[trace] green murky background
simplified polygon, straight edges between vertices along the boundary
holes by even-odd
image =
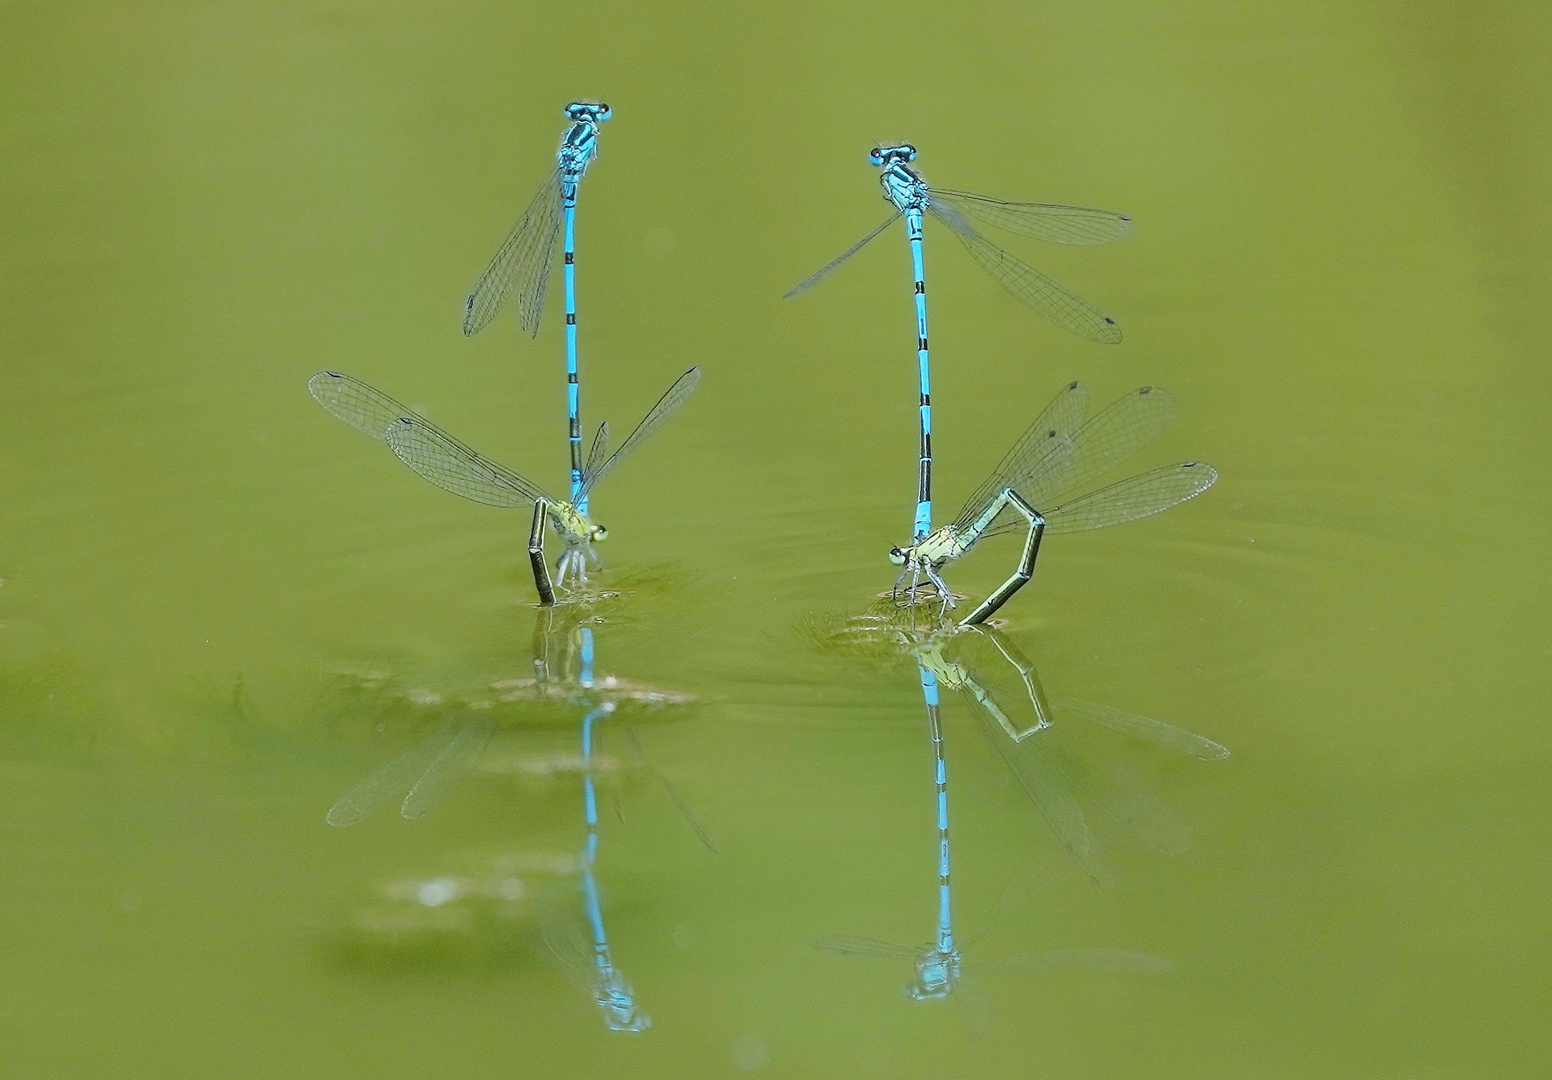
[[[1539,4],[562,5],[170,2],[6,5],[0,148],[0,415],[10,433],[0,465],[0,1052],[13,1076],[819,1076],[1540,1076],[1546,1065],[1548,822],[1546,454],[1552,17]],[[1175,962],[1168,975],[988,974],[976,1002],[907,1001],[908,962],[825,956],[811,940],[844,932],[915,943],[933,929],[936,852],[928,739],[914,670],[819,652],[804,629],[888,586],[887,545],[906,539],[913,493],[914,374],[904,240],[892,234],[800,302],[780,293],[883,217],[869,146],[910,139],[930,181],[1010,197],[1117,207],[1139,218],[1138,235],[1114,249],[1008,245],[1119,317],[1128,339],[1113,349],[1066,337],[1021,309],[930,226],[939,505],[955,506],[1063,380],[1084,378],[1102,403],[1145,381],[1172,389],[1182,409],[1143,465],[1201,456],[1223,473],[1216,490],[1163,518],[1047,543],[1036,579],[1005,611],[1048,691],[1174,722],[1232,747],[1223,763],[1177,758],[1085,725],[1057,728],[1095,776],[1122,766],[1195,842],[1169,858],[1115,830],[1103,889],[1058,844],[955,697],[946,706],[957,912],[970,973],[978,960],[1071,945],[1138,949]],[[591,1001],[520,943],[468,935],[432,956],[386,956],[349,945],[351,919],[379,881],[435,876],[490,852],[575,851],[583,835],[575,782],[540,790],[474,776],[417,822],[386,811],[349,830],[324,824],[333,800],[434,724],[393,691],[472,687],[531,673],[532,591],[520,545],[526,520],[437,492],[315,407],[303,384],[329,366],[381,385],[488,452],[558,488],[564,471],[559,300],[533,343],[508,313],[472,342],[458,331],[461,296],[552,160],[565,100],[591,95],[614,105],[579,213],[585,417],[630,421],[690,362],[706,377],[683,413],[597,496],[610,562],[635,583],[596,629],[600,669],[695,695],[699,703],[639,728],[643,747],[718,839],[719,856],[700,846],[661,787],[636,784],[605,817],[598,871],[616,957],[655,1025],[641,1037],[606,1032]],[[954,568],[956,586],[984,594],[1014,557],[1008,541]],[[538,723],[507,732],[531,754],[572,747],[572,728]],[[340,671],[390,676],[342,696]]]

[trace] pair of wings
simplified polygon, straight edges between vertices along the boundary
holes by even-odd
[[[1114,242],[1129,236],[1135,227],[1130,217],[1112,211],[1041,203],[1013,203],[964,192],[929,188],[928,213],[951,229],[979,265],[1014,296],[1060,328],[1098,342],[1113,344],[1121,341],[1121,332],[1115,320],[1050,278],[982,236],[971,221],[975,220],[1018,234],[1067,245],[1083,245]],[[901,216],[899,210],[850,249],[785,294],[789,298],[818,283]]]
[[[555,249],[562,222],[563,202],[560,171],[558,167],[548,175],[476,283],[466,301],[463,323],[463,332],[471,337],[492,320],[515,289],[517,294],[518,314],[522,328],[531,335],[537,334]]]
[[[346,791],[327,812],[326,821],[337,828],[358,824],[401,796],[400,814],[411,821],[426,815],[477,763],[492,738],[495,724],[486,717],[470,717],[445,723],[423,741],[401,754]],[[721,851],[708,829],[686,802],[673,781],[655,767],[651,770],[704,846],[715,854]],[[632,729],[626,728],[634,760],[643,760],[640,743]]]
[[[990,508],[1004,490],[1011,489],[1042,513],[1049,533],[1084,531],[1117,524],[1158,513],[1203,492],[1218,478],[1211,466],[1193,461],[1162,467],[1116,483],[1053,507],[1051,500],[1089,484],[1133,454],[1163,431],[1174,413],[1174,397],[1158,387],[1143,387],[1117,401],[1095,416],[1085,420],[1090,396],[1084,384],[1072,382],[1045,408],[985,482],[969,497],[953,527],[965,531]],[[1023,519],[1006,510],[978,535],[988,536],[1016,528]]]
[[[405,464],[431,483],[473,501],[499,507],[520,507],[540,500],[560,504],[530,480],[486,458],[382,392],[350,376],[327,370],[309,379],[309,391],[322,407],[341,421],[371,437],[384,441]],[[601,423],[589,453],[580,494],[585,495],[684,402],[700,380],[699,368],[694,366],[676,380],[616,451],[608,456],[608,426]]]

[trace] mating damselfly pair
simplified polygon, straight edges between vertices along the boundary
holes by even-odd
[[[311,378],[308,390],[326,410],[359,431],[385,442],[404,463],[430,482],[472,501],[499,507],[534,506],[528,547],[536,588],[543,605],[555,603],[555,589],[570,580],[585,586],[589,565],[602,566],[594,545],[606,539],[608,530],[588,518],[589,498],[597,483],[689,397],[700,379],[699,368],[692,367],[676,380],[617,450],[608,454],[608,424],[601,423],[584,461],[582,452],[575,274],[575,213],[580,182],[597,153],[599,126],[613,114],[607,103],[572,102],[563,110],[572,121],[557,152],[557,162],[476,283],[464,304],[463,332],[471,336],[484,328],[515,293],[520,324],[530,335],[537,335],[558,239],[563,237],[564,299],[566,321],[567,433],[571,465],[569,501],[555,498],[523,476],[491,461],[381,391],[340,372],[324,371]],[[543,547],[546,521],[565,545],[552,580]]]
[[[790,298],[819,282],[899,218],[905,218],[912,262],[919,384],[919,429],[918,488],[912,543],[890,549],[890,560],[904,568],[893,590],[913,602],[924,579],[933,586],[944,613],[957,603],[939,572],[943,564],[965,556],[980,539],[1019,527],[1021,517],[1030,527],[1019,564],[1007,581],[962,620],[962,625],[981,624],[1030,579],[1043,534],[1099,528],[1154,514],[1205,491],[1218,476],[1210,466],[1192,461],[1151,471],[1043,511],[1046,502],[1092,482],[1159,433],[1173,411],[1173,398],[1158,388],[1144,387],[1085,423],[1088,391],[1074,381],[1042,413],[950,524],[932,531],[932,423],[923,239],[924,214],[948,226],[981,267],[1015,296],[1056,325],[1097,342],[1115,344],[1122,338],[1115,320],[980,234],[973,221],[1056,243],[1082,245],[1119,241],[1133,232],[1132,218],[1118,212],[1058,204],[1010,202],[956,190],[932,188],[910,165],[918,155],[912,144],[875,147],[869,154],[894,213],[855,245],[785,294]]]
[[[1046,502],[1097,479],[1163,428],[1173,403],[1162,390],[1144,388],[1086,422],[1087,391],[1075,382],[1047,408],[952,523],[933,531],[931,501],[931,405],[922,230],[925,215],[947,225],[979,264],[1018,298],[1059,326],[1098,342],[1117,343],[1121,335],[1115,320],[980,234],[975,222],[1062,244],[1095,244],[1124,239],[1134,228],[1129,216],[1110,211],[1043,203],[1016,203],[929,185],[911,166],[917,150],[905,144],[875,148],[869,156],[895,213],[860,242],[788,293],[794,295],[820,280],[903,216],[912,255],[919,378],[920,448],[912,543],[891,549],[890,559],[903,568],[894,593],[914,603],[929,584],[946,611],[956,603],[940,573],[946,563],[965,556],[980,539],[1027,523],[1030,530],[1015,574],[961,622],[984,621],[1030,578],[1043,533],[1097,528],[1159,512],[1208,488],[1217,474],[1196,461],[1158,469],[1048,509]],[[575,268],[575,213],[580,182],[597,151],[600,124],[613,114],[604,103],[572,102],[564,111],[572,122],[562,139],[555,164],[464,302],[463,331],[470,336],[488,324],[514,294],[521,328],[537,335],[557,242],[563,247],[570,498],[558,500],[524,477],[491,461],[381,392],[336,371],[321,372],[309,383],[314,397],[331,413],[365,433],[386,442],[400,459],[432,483],[477,502],[504,507],[534,506],[528,553],[541,603],[552,604],[557,586],[586,584],[588,565],[600,565],[594,547],[608,532],[589,518],[589,498],[598,481],[687,397],[700,377],[696,367],[679,378],[620,448],[607,457],[607,425],[602,425],[587,455],[582,452]],[[552,578],[542,551],[546,520],[565,545]]]

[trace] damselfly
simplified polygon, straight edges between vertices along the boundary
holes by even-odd
[[[1019,528],[1021,517],[1030,527],[1019,565],[1011,577],[960,623],[981,624],[1031,578],[1042,534],[1081,531],[1113,525],[1158,513],[1205,491],[1218,478],[1214,468],[1193,460],[1157,469],[1118,482],[1048,509],[1040,509],[1050,500],[1088,484],[1134,453],[1163,430],[1173,413],[1173,397],[1157,387],[1142,387],[1085,422],[1089,391],[1080,383],[1072,382],[1045,408],[992,474],[969,499],[955,521],[903,548],[891,548],[888,558],[903,569],[895,584],[896,597],[907,574],[912,578],[906,592],[912,602],[924,576],[933,583],[945,611],[956,603],[939,572],[944,564],[967,554],[982,538]]]
[[[571,468],[571,501],[585,514],[587,510],[580,425],[575,280],[575,213],[579,183],[592,159],[597,155],[598,125],[613,114],[605,103],[572,102],[564,110],[573,123],[564,136],[557,154],[557,166],[543,183],[466,298],[462,330],[471,336],[487,325],[514,291],[518,294],[520,324],[532,337],[537,335],[557,238],[564,226],[563,261],[566,325],[565,337],[568,391],[568,434]]]
[[[1130,235],[1134,224],[1128,216],[1110,211],[1042,203],[1015,203],[953,190],[931,188],[909,165],[918,153],[912,145],[876,147],[869,154],[870,162],[883,170],[880,178],[886,199],[897,211],[852,247],[785,294],[789,298],[813,286],[904,215],[913,264],[920,389],[920,447],[918,498],[914,534],[918,541],[931,531],[931,435],[929,357],[923,257],[923,214],[931,214],[958,237],[979,265],[1016,297],[1059,327],[1096,341],[1114,344],[1122,339],[1116,321],[980,234],[971,219],[1012,232],[1062,244],[1079,245],[1113,242]]]
[[[587,563],[602,564],[592,545],[607,538],[607,529],[592,522],[578,504],[553,498],[527,478],[492,462],[387,395],[358,380],[338,372],[323,371],[309,380],[309,391],[329,413],[363,433],[388,443],[396,456],[418,474],[439,487],[476,502],[499,507],[534,506],[529,539],[529,555],[541,604],[555,603],[555,586],[565,584],[568,574],[585,586]],[[600,424],[590,449],[580,491],[584,496],[683,403],[701,379],[698,367],[692,367],[670,387],[617,450],[608,455],[608,424]],[[544,553],[544,525],[547,520],[565,544],[552,582]]]

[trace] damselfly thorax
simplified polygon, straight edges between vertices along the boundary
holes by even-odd
[[[604,103],[573,102],[566,107],[565,112],[574,122],[563,138],[557,157],[559,169],[566,177],[575,178],[584,174],[588,163],[597,155],[598,125],[613,115],[610,107]]]
[[[874,148],[869,155],[870,162],[882,168],[880,179],[887,200],[901,211],[924,211],[930,201],[928,184],[906,164],[914,160],[917,152],[909,143],[897,146]]]

